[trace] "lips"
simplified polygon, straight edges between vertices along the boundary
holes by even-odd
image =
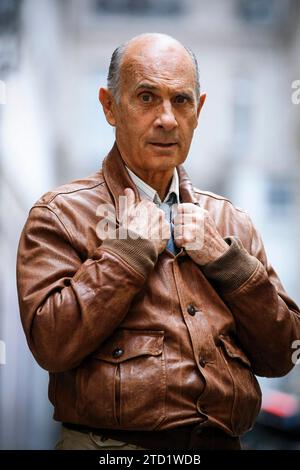
[[[175,142],[170,142],[166,143],[160,142],[150,142],[150,144],[155,146],[160,147],[169,148],[175,145],[177,145],[177,143]]]

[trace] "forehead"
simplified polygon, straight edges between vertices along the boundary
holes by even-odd
[[[173,47],[163,48],[162,49],[153,47],[152,49],[147,48],[135,50],[130,50],[125,53],[121,68],[121,79],[123,84],[126,84],[126,87],[135,87],[141,82],[146,80],[158,86],[162,86],[170,88],[184,87],[195,88],[195,74],[194,65],[190,56],[184,48]]]

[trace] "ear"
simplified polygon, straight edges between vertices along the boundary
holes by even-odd
[[[200,97],[199,102],[197,109],[197,117],[199,117],[200,113],[201,110],[203,106],[206,99],[206,94],[202,94]]]
[[[115,102],[114,97],[112,94],[108,89],[104,88],[100,88],[99,91],[99,100],[103,108],[104,113],[107,121],[111,126],[115,126],[116,124],[115,111],[115,105],[114,107]]]

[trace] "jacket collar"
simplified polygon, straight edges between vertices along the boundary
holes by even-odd
[[[124,191],[127,186],[134,191],[137,202],[141,200],[138,190],[127,172],[123,161],[117,146],[116,142],[115,142],[110,152],[105,158],[103,162],[103,176],[106,184],[114,200],[117,220],[119,221],[119,196],[124,195]],[[192,184],[182,164],[177,167],[177,169],[179,180],[179,190],[181,202],[198,204],[197,203]]]

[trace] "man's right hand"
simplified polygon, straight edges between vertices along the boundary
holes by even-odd
[[[134,238],[131,234],[135,233],[137,239],[138,237],[151,240],[154,244],[158,254],[159,254],[164,250],[171,235],[169,223],[166,221],[164,212],[155,205],[152,201],[144,199],[137,203],[135,200],[135,194],[131,188],[125,188],[125,198],[126,196],[125,207],[121,219],[121,225],[129,231],[131,232],[129,237]]]

